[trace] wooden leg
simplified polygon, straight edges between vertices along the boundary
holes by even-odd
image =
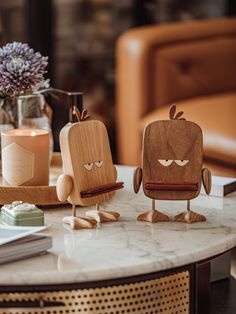
[[[76,205],[74,204],[72,204],[72,216],[75,217],[76,217]]]
[[[190,211],[191,211],[190,200],[187,200],[187,210]]]
[[[155,199],[152,199],[152,211],[155,211],[156,210],[155,205]]]

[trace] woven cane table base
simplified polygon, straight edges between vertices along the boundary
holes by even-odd
[[[0,302],[21,302],[20,307],[0,309],[0,314],[61,314],[70,313],[93,314],[124,314],[128,313],[137,314],[170,314],[189,313],[189,271],[179,273],[156,279],[121,285],[96,288],[49,292],[0,293]],[[42,307],[26,307],[26,304],[30,302],[37,302]],[[57,302],[58,306],[48,306],[48,302]]]

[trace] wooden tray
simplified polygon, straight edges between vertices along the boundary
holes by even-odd
[[[0,175],[0,204],[6,204],[18,200],[31,203],[38,205],[53,205],[62,204],[58,199],[56,193],[56,182],[58,177],[62,172],[62,164],[61,157],[60,153],[53,153],[50,169],[50,181],[49,186],[2,186],[2,178]]]

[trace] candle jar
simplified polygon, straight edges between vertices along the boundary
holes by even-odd
[[[14,129],[5,131],[1,132],[2,150],[2,172],[3,182],[5,185],[18,186],[25,185],[29,186],[36,185],[40,186],[48,185],[49,181],[49,132],[41,129]]]

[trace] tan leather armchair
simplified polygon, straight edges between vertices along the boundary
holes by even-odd
[[[204,160],[215,174],[231,176],[236,176],[236,18],[228,19],[189,22],[143,27],[131,30],[125,33],[119,38],[117,46],[117,91],[116,114],[117,120],[118,160],[121,164],[136,165],[140,163],[141,155],[141,142],[143,129],[149,122],[159,119],[168,119],[168,112],[171,104],[176,103],[178,111],[183,110],[187,119],[197,122],[203,128],[204,138]]]

